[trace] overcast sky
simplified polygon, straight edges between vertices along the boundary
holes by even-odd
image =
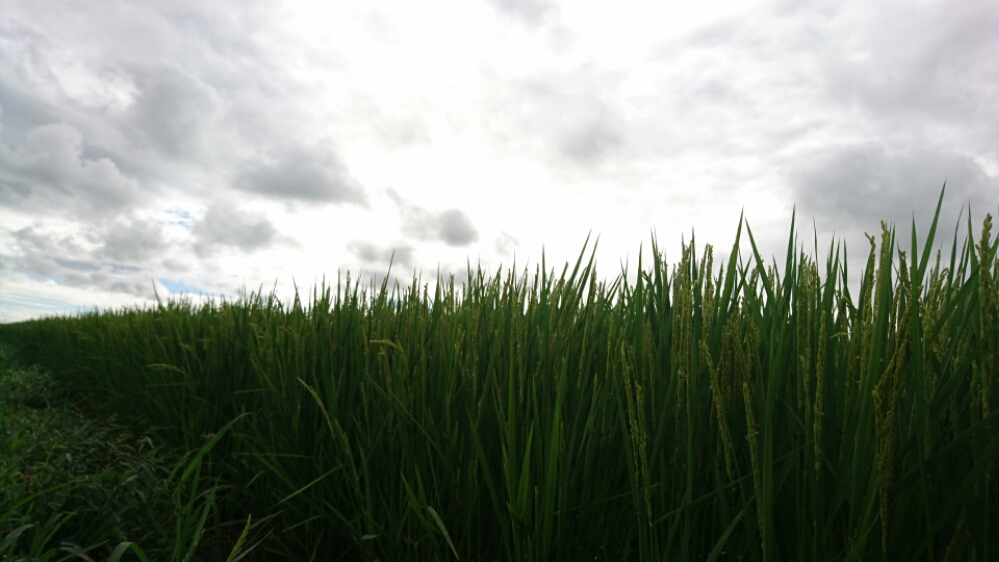
[[[408,288],[415,273],[433,290],[438,273],[464,281],[468,261],[495,275],[498,268],[534,271],[542,256],[557,273],[579,256],[588,233],[598,238],[597,275],[612,281],[626,263],[633,280],[640,247],[646,261],[653,231],[671,264],[679,258],[681,238],[715,245],[716,264],[729,253],[743,211],[765,256],[784,257],[793,208],[797,209],[799,241],[810,253],[817,230],[821,260],[834,237],[847,245],[855,278],[882,219],[895,222],[907,248],[912,217],[924,236],[942,184],[948,182],[941,231],[948,250],[959,213],[970,208],[977,237],[985,213],[999,210],[999,2],[977,1],[684,2],[500,0],[361,2],[7,1],[0,22],[0,321],[152,302],[154,284],[161,297],[187,292],[234,297],[242,287],[290,293],[293,280],[302,289],[349,272],[365,286],[384,277],[394,250],[390,280]]]

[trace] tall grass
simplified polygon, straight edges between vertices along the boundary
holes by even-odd
[[[452,279],[431,294],[414,279],[410,289],[360,291],[359,282],[316,287],[307,303],[254,293],[217,305],[172,300],[153,310],[134,309],[2,326],[0,338],[19,345],[24,360],[40,364],[122,420],[159,429],[160,439],[194,450],[238,417],[205,460],[203,471],[237,488],[231,515],[275,516],[270,537],[254,552],[267,559],[460,560],[992,560],[999,556],[999,423],[994,407],[999,379],[999,265],[987,215],[977,245],[969,217],[965,242],[955,234],[949,263],[930,260],[937,218],[920,250],[914,225],[907,251],[898,246],[895,230],[882,224],[880,243],[874,236],[858,296],[849,293],[845,249],[831,245],[824,265],[803,252],[791,236],[783,271],[765,263],[746,224],[753,257],[740,261],[741,223],[729,261],[715,272],[710,245],[699,255],[692,240],[672,269],[664,261],[653,237],[652,266],[630,287],[624,274],[610,285],[599,281],[585,248],[570,272],[568,263],[558,278],[543,261],[534,278],[473,273],[459,296]]]

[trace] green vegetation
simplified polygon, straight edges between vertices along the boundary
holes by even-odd
[[[440,284],[432,299],[415,278],[409,291],[381,289],[369,299],[357,283],[315,288],[308,304],[254,293],[219,305],[172,301],[155,308],[46,319],[0,327],[1,337],[104,415],[115,414],[121,425],[145,430],[154,442],[190,451],[214,443],[199,459],[197,480],[230,486],[211,513],[218,521],[255,522],[250,537],[263,540],[251,554],[261,560],[762,560],[992,560],[999,556],[999,421],[994,409],[999,376],[999,264],[988,215],[976,245],[969,217],[963,244],[955,233],[949,264],[930,263],[936,218],[920,250],[914,224],[908,252],[896,246],[895,230],[883,226],[879,247],[874,236],[859,295],[848,292],[845,250],[831,247],[823,270],[790,239],[783,271],[764,262],[747,227],[753,254],[748,265],[740,261],[741,225],[730,261],[714,273],[710,246],[698,258],[693,241],[670,271],[653,240],[653,265],[630,287],[623,273],[611,286],[598,282],[591,258],[556,276],[543,265],[533,279],[475,274],[459,296],[452,282]]]
[[[183,560],[198,547],[208,553],[222,545],[205,539],[201,532],[206,522],[198,517],[214,507],[214,491],[209,489],[192,503],[182,503],[184,491],[198,489],[197,476],[176,477],[190,466],[196,474],[200,459],[168,454],[154,447],[149,436],[138,437],[111,419],[98,420],[83,413],[77,400],[59,395],[53,378],[36,367],[20,367],[7,346],[0,348],[0,559],[7,561],[80,560],[105,559],[116,562],[127,552],[143,560]]]

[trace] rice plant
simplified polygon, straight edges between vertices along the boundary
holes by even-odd
[[[268,537],[253,553],[261,559],[322,560],[814,560],[992,560],[999,556],[999,439],[995,389],[999,384],[999,266],[988,215],[976,240],[969,216],[963,243],[957,227],[948,263],[931,253],[944,192],[921,249],[914,224],[907,249],[887,224],[873,238],[858,295],[849,292],[846,249],[831,243],[824,263],[803,251],[791,235],[783,268],[764,262],[748,224],[742,221],[728,262],[715,269],[712,248],[685,244],[680,261],[670,267],[652,238],[652,262],[630,286],[624,273],[612,283],[598,282],[588,238],[576,263],[556,276],[543,260],[533,276],[469,271],[469,283],[458,291],[452,279],[439,281],[432,297],[427,286],[361,289],[358,281],[319,286],[289,302],[257,292],[215,305],[174,299],[151,309],[129,309],[1,326],[0,338],[17,346],[24,361],[40,364],[95,405],[179,448],[194,449],[229,429],[203,457],[201,476],[233,487],[224,520],[270,517]],[[752,252],[740,258],[746,235]]]

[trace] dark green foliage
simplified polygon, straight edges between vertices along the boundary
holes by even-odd
[[[474,274],[462,293],[442,281],[432,299],[415,278],[409,291],[381,289],[370,297],[355,285],[316,288],[307,304],[254,293],[218,306],[171,300],[154,310],[128,310],[2,326],[0,337],[104,411],[189,451],[233,421],[228,433],[204,458],[204,474],[234,487],[222,519],[271,516],[271,534],[255,553],[262,558],[309,560],[464,560],[991,560],[999,556],[999,439],[995,389],[999,386],[999,264],[988,218],[977,246],[971,231],[946,268],[929,262],[935,222],[920,254],[913,225],[910,253],[897,249],[894,230],[884,228],[879,249],[874,239],[859,296],[846,289],[845,255],[831,248],[823,271],[790,240],[784,272],[766,266],[747,227],[753,253],[749,265],[739,260],[739,236],[728,264],[714,273],[710,246],[699,260],[691,243],[670,271],[653,241],[654,264],[630,287],[623,275],[609,287],[597,281],[592,258],[554,276],[543,264],[533,279]]]

